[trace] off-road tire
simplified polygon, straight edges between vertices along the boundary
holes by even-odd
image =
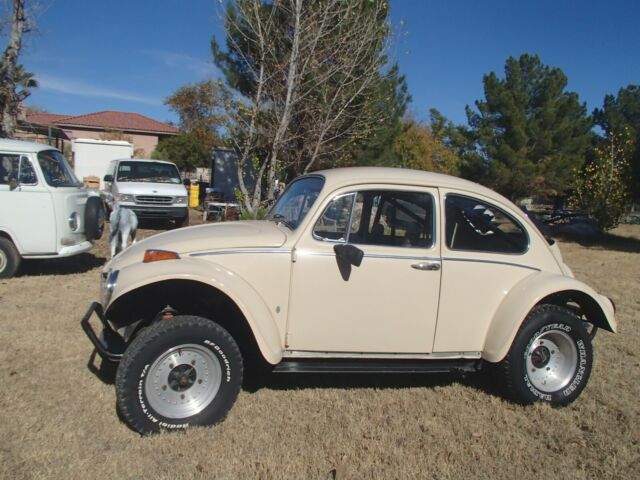
[[[115,381],[117,406],[121,417],[132,429],[144,435],[166,430],[182,430],[192,426],[208,426],[222,421],[237,398],[243,379],[243,359],[235,341],[227,331],[216,323],[205,318],[193,316],[177,316],[171,320],[159,322],[148,327],[135,338],[126,350],[118,367]],[[195,412],[187,412],[189,403],[204,397],[205,403]],[[189,387],[175,381],[175,372],[184,373],[184,369],[192,369],[189,373],[179,377],[180,382],[190,380]],[[212,393],[206,389],[215,383],[217,369],[219,388]],[[179,399],[181,394],[190,391],[185,401]],[[166,416],[167,411],[178,416]],[[172,399],[178,401],[178,406],[172,403]],[[149,400],[150,393],[154,393],[153,398]],[[207,401],[209,395],[215,395]]]
[[[90,240],[97,240],[101,238],[104,230],[105,218],[106,213],[105,212],[103,202],[101,198],[96,196],[89,196],[85,208],[85,231],[86,237]]]
[[[505,359],[498,365],[507,395],[517,402],[524,404],[529,404],[540,401],[559,406],[568,404],[575,400],[586,386],[592,369],[593,357],[591,339],[578,316],[570,310],[556,305],[545,304],[535,307],[529,314],[521,326]]]
[[[15,246],[12,241],[4,237],[0,237],[0,278],[11,278],[17,271],[21,262],[21,258]]]

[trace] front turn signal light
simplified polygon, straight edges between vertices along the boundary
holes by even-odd
[[[149,263],[159,261],[180,259],[179,253],[171,251],[150,249],[151,250],[146,250],[144,254],[143,263]]]

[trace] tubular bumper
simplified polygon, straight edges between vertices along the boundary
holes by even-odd
[[[126,346],[125,342],[119,334],[112,328],[104,317],[102,306],[99,302],[92,302],[88,309],[82,318],[81,323],[82,328],[93,344],[97,353],[105,360],[111,362],[118,363],[121,359]],[[103,326],[102,334],[98,336],[89,322],[90,319],[94,313],[98,316]]]

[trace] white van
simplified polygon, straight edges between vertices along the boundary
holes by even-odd
[[[0,278],[7,278],[15,274],[23,258],[47,258],[66,257],[87,251],[93,246],[92,241],[101,237],[104,226],[104,211],[100,197],[90,195],[78,180],[60,152],[48,145],[4,139],[0,139]]]
[[[108,209],[112,210],[116,201],[119,206],[133,210],[140,219],[160,219],[173,220],[176,226],[180,227],[188,225],[189,218],[188,205],[188,193],[181,180],[179,171],[176,165],[170,162],[147,159],[137,159],[126,158],[111,161],[107,173],[103,179],[105,184],[104,199]]]

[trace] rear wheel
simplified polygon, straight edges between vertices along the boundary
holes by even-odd
[[[14,275],[20,266],[21,258],[12,241],[4,237],[0,237],[0,278],[9,278]]]
[[[134,340],[125,352],[118,368],[116,379],[117,404],[123,418],[131,428],[140,433],[147,434],[165,430],[184,429],[190,426],[202,426],[215,424],[224,418],[236,399],[242,383],[243,367],[242,357],[236,343],[229,333],[217,324],[204,318],[192,316],[177,316],[172,320],[159,322],[149,327]]]
[[[521,327],[506,358],[501,362],[502,376],[508,391],[514,399],[522,403],[532,403],[536,401],[542,401],[557,405],[565,405],[575,400],[586,386],[591,371],[593,358],[591,340],[580,319],[570,310],[554,305],[542,305],[533,309]]]

